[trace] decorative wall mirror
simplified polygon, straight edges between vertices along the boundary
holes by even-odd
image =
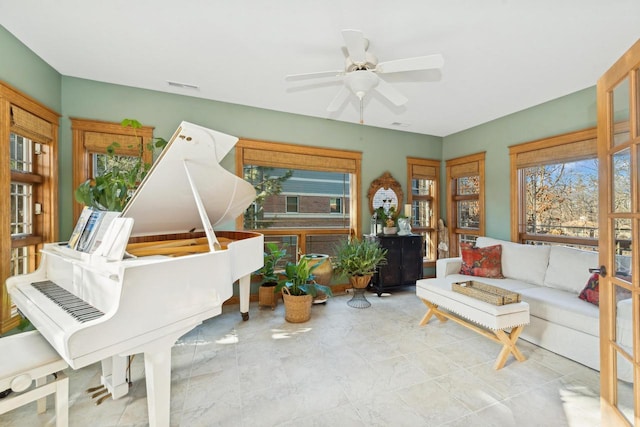
[[[371,183],[368,193],[370,212],[372,215],[377,208],[382,207],[387,210],[392,206],[394,206],[397,212],[403,200],[403,194],[401,186],[392,176],[389,172],[386,172]]]

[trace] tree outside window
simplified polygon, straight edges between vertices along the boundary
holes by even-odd
[[[598,179],[597,160],[591,159],[574,162],[539,166],[524,169],[523,173],[525,185],[526,217],[526,233],[531,234],[549,234],[559,236],[597,238],[598,224]]]
[[[557,244],[593,250],[597,250],[598,242],[598,166],[595,127],[517,145],[510,147],[512,185],[512,240],[522,243],[537,244]],[[615,200],[624,200],[624,189],[613,191]],[[614,164],[615,173],[624,173],[624,160],[619,164]]]

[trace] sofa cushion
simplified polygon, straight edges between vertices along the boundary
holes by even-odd
[[[550,246],[527,245],[495,239],[482,236],[476,240],[476,247],[484,247],[496,245],[502,245],[502,274],[506,277],[520,280],[542,286],[548,265]],[[586,279],[584,279],[582,286],[586,283]]]
[[[501,245],[497,245],[480,248],[463,243],[461,246],[462,262],[460,270],[461,274],[483,277],[496,278],[503,278],[501,266]]]
[[[598,252],[581,250],[563,246],[550,246],[549,263],[546,274],[544,278],[544,286],[555,288],[572,292],[577,295],[583,290],[591,275],[588,268],[593,268],[598,266]]]
[[[595,272],[589,279],[586,285],[579,295],[579,298],[583,300],[591,303],[595,305],[599,305],[599,275]]]
[[[551,322],[595,336],[599,336],[599,308],[578,298],[575,294],[561,290],[542,286],[538,287],[524,288],[517,291],[521,294],[522,300],[529,303],[531,315]]]

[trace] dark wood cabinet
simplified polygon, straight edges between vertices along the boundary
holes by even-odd
[[[413,234],[405,236],[389,235],[366,236],[366,238],[378,241],[381,247],[387,249],[387,263],[379,266],[376,273],[373,277],[371,283],[372,290],[380,296],[384,292],[393,287],[415,284],[416,280],[422,278],[423,274],[423,243],[421,235]]]

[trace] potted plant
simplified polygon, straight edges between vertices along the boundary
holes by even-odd
[[[323,263],[319,263],[310,266],[308,258],[303,257],[296,263],[289,262],[285,267],[284,278],[279,281],[273,292],[282,291],[283,299],[285,307],[285,320],[294,323],[299,323],[307,321],[310,317],[313,298],[321,291],[327,295],[332,296],[331,287],[319,284],[314,280],[313,271]]]
[[[344,241],[336,247],[336,256],[334,268],[336,274],[347,276],[354,290],[354,297],[348,303],[351,307],[364,308],[371,305],[364,297],[364,290],[367,286],[378,265],[386,263],[386,256],[387,250],[381,247],[377,241],[373,240],[352,238],[350,241]]]
[[[315,282],[321,285],[329,286],[333,275],[333,267],[331,263],[330,257],[328,254],[308,253],[301,256],[306,258],[311,266],[319,263],[318,268],[314,269],[314,278]],[[317,295],[314,297],[313,304],[319,304],[326,303],[328,297],[322,291],[318,291]]]
[[[277,298],[274,288],[278,282],[278,275],[276,272],[277,264],[287,255],[286,247],[280,248],[276,242],[267,242],[265,245],[265,250],[263,253],[263,266],[255,273],[261,275],[261,283],[259,289],[259,306],[271,306],[272,310],[275,309]]]
[[[387,211],[382,207],[377,207],[376,212],[377,217],[382,224],[384,234],[395,234],[397,231],[397,226],[396,222],[398,217],[398,212],[396,212],[395,206],[391,206]]]
[[[130,161],[124,161],[118,158],[116,150],[120,147],[120,143],[114,142],[107,147],[107,158],[104,173],[79,185],[74,192],[74,196],[77,202],[98,210],[117,211],[121,212],[141,181],[149,171],[151,165],[142,161],[143,150],[163,149],[169,142],[162,138],[154,138],[154,142],[146,146],[140,145],[139,156]],[[142,124],[134,119],[122,119],[121,127],[131,127],[137,140],[136,129],[142,128]]]

